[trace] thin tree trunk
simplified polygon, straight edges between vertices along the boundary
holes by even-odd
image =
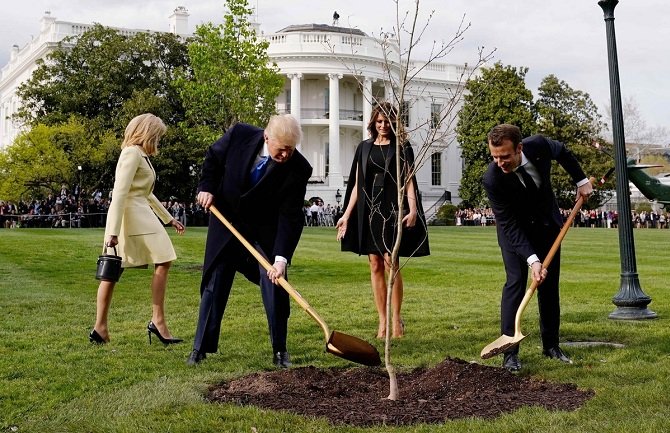
[[[399,271],[399,251],[402,238],[402,219],[404,207],[404,199],[407,182],[401,176],[401,169],[404,162],[402,156],[402,145],[403,145],[401,124],[402,120],[396,118],[396,173],[396,177],[398,184],[398,192],[397,196],[398,212],[396,218],[396,238],[390,255],[389,274],[387,285],[386,315],[385,356],[385,363],[387,371],[389,375],[389,393],[388,400],[399,400],[399,391],[395,369],[391,362],[391,328],[392,300],[394,284]]]

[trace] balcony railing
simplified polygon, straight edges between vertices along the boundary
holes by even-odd
[[[328,110],[323,108],[301,108],[301,118],[306,119],[328,119],[329,115]]]
[[[345,120],[362,121],[363,119],[363,114],[362,110],[340,110],[340,120]]]
[[[321,108],[301,108],[301,119],[330,119],[330,114],[328,110]],[[362,110],[348,110],[342,109],[340,112],[340,120],[359,121],[363,121],[363,114]],[[278,114],[290,114],[291,110],[290,106],[281,107],[281,106],[277,108]]]

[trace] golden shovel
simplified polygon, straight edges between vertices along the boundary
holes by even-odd
[[[533,279],[532,283],[526,292],[517,310],[515,318],[515,330],[513,336],[503,335],[482,349],[480,358],[487,359],[505,352],[509,349],[519,344],[526,336],[521,333],[521,316],[534,293],[538,285],[537,280]],[[584,201],[583,196],[580,196],[547,255],[542,264],[542,269],[547,269],[572,223],[577,213],[580,209]]]
[[[292,287],[285,278],[279,277],[278,283],[320,326],[325,334],[326,346],[326,351],[330,353],[353,362],[369,366],[377,366],[381,364],[381,360],[378,352],[376,348],[367,342],[359,338],[336,331],[331,331],[324,321],[299,293],[299,292]],[[223,215],[212,205],[209,209],[233,234],[261,265],[264,269],[268,270],[273,267],[260,252],[245,239]]]

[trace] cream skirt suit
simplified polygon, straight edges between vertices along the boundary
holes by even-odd
[[[133,145],[122,149],[116,168],[115,179],[111,203],[108,211],[105,234],[105,238],[110,235],[118,236],[119,243],[117,247],[118,254],[122,257],[122,267],[127,268],[174,261],[176,256],[172,243],[164,227],[173,218],[152,192],[156,176],[148,157],[141,146]]]

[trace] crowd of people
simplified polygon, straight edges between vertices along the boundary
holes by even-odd
[[[341,209],[339,205],[335,206],[331,206],[331,204],[326,204],[324,207],[324,201],[316,199],[310,203],[306,202],[303,209],[305,220],[305,226],[320,226],[333,227],[337,221],[341,212]]]
[[[0,228],[94,228],[105,227],[107,214],[112,194],[104,195],[98,190],[88,196],[85,191],[77,195],[70,193],[68,188],[64,187],[58,195],[49,194],[47,198],[39,200],[20,200],[16,202],[5,200],[0,200]],[[207,226],[209,217],[205,209],[195,201],[190,203],[176,200],[170,200],[161,202],[171,215],[185,226]],[[304,226],[315,226],[334,227],[341,212],[340,206],[324,205],[322,200],[314,200],[311,204],[306,203],[303,210],[304,214]]]
[[[592,210],[582,209],[576,214],[572,227],[609,228],[617,228],[619,216],[617,211],[607,210]],[[647,211],[643,210],[639,211],[631,210],[631,219],[634,228],[651,228],[666,229],[670,228],[670,213],[662,209]],[[457,226],[495,226],[496,220],[491,208],[469,208],[458,210],[455,215]],[[570,209],[559,209],[565,222],[571,211]]]
[[[16,202],[0,200],[0,228],[12,228],[27,227],[31,228],[66,227],[99,227],[104,226],[104,216],[108,208],[107,200],[98,195],[94,194],[89,198],[85,198],[82,194],[71,194],[65,185],[58,194],[49,194],[46,198],[39,200],[20,201]]]
[[[22,200],[15,202],[0,199],[0,228],[87,228],[104,227],[111,197],[111,192],[105,196],[98,189],[89,195],[84,191],[77,195],[70,193],[67,187],[63,187],[58,195],[49,194],[47,198],[39,200]],[[342,212],[340,205],[325,204],[321,199],[305,203],[303,209],[305,226],[334,227]],[[209,217],[206,210],[196,202],[187,202],[175,200],[161,202],[174,218],[186,226],[207,226]],[[572,227],[611,228],[618,228],[618,212],[614,211],[581,209],[575,217]],[[455,214],[455,226],[495,226],[496,220],[491,208],[466,208],[457,210]],[[670,213],[661,209],[648,211],[631,210],[631,219],[634,228],[651,228],[666,229],[670,228]],[[560,209],[566,220],[571,209]]]
[[[89,195],[84,191],[77,195],[70,193],[68,187],[63,187],[58,195],[50,194],[46,198],[39,200],[20,200],[16,202],[5,200],[0,200],[0,228],[94,228],[105,227],[109,207],[111,199],[111,192],[104,196],[98,189]],[[208,216],[205,210],[196,202],[188,203],[176,200],[162,201],[162,205],[183,225],[200,226],[207,226]]]

